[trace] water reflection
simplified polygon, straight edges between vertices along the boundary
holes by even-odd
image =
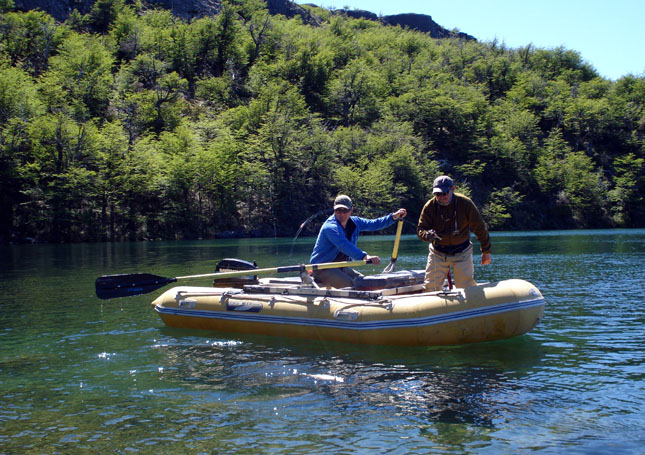
[[[486,453],[547,452],[602,453],[609,447],[616,453],[642,453],[645,316],[642,307],[645,230],[520,233],[493,233],[493,266],[476,266],[477,281],[495,281],[515,276],[535,283],[548,301],[544,320],[527,335],[495,343],[439,348],[393,348],[167,329],[149,305],[155,294],[101,303],[92,293],[95,277],[107,273],[153,272],[167,277],[211,272],[221,257],[240,257],[267,267],[307,262],[314,238],[241,240],[95,245],[32,245],[0,247],[0,400],[0,446],[5,453],[136,453],[140,454],[201,453],[353,453],[358,446],[365,453]],[[427,248],[413,236],[402,236],[396,270],[424,268]],[[366,249],[387,258],[392,250],[393,236],[367,236],[360,240]],[[362,268],[365,273],[380,271],[382,267]]]
[[[236,335],[226,339],[213,332],[202,338],[176,329],[163,329],[164,341],[157,346],[165,359],[164,378],[191,389],[218,395],[218,400],[254,401],[308,395],[322,395],[325,401],[332,400],[336,409],[367,414],[389,407],[395,415],[422,418],[426,423],[467,424],[493,428],[497,419],[505,420],[509,407],[525,405],[514,400],[521,395],[516,385],[542,361],[541,345],[528,335],[505,341],[445,348],[411,348],[403,350],[384,346],[357,346],[339,343],[316,342],[249,335]]]

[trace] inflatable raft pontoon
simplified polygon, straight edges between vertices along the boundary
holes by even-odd
[[[517,279],[481,284],[463,289],[453,289],[437,292],[424,292],[422,271],[404,271],[367,277],[358,289],[327,289],[293,279],[265,278],[239,288],[220,288],[180,286],[168,290],[152,302],[153,307],[167,326],[171,327],[269,335],[366,344],[419,346],[461,344],[505,339],[523,334],[534,328],[544,315],[545,300],[539,290],[529,282]]]

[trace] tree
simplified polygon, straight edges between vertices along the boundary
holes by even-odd
[[[544,193],[555,201],[556,212],[553,216],[551,227],[567,227],[571,226],[594,227],[602,225],[605,220],[604,207],[600,195],[605,193],[605,184],[600,173],[595,168],[592,160],[583,152],[574,152],[565,144],[559,131],[553,131],[540,154],[535,172],[537,181]]]
[[[261,122],[257,131],[249,141],[250,153],[244,158],[252,162],[258,161],[268,173],[267,203],[270,210],[270,221],[274,227],[273,232],[277,232],[277,221],[284,219],[287,226],[295,222],[288,217],[294,207],[299,206],[299,194],[303,191],[304,185],[303,179],[304,173],[302,158],[303,149],[300,145],[307,136],[309,116],[304,100],[299,93],[285,84],[266,87],[260,99],[261,113]]]
[[[96,0],[93,4],[89,14],[88,13],[89,19],[87,23],[97,32],[101,34],[106,33],[112,25],[121,11],[124,10],[125,0]]]
[[[241,152],[241,146],[227,130],[220,130],[220,134],[197,152],[195,159],[196,170],[195,177],[195,183],[197,191],[201,232],[202,236],[214,236],[219,232],[230,230],[238,230],[239,219],[237,215],[237,189],[241,179],[239,167],[240,161],[238,157]]]
[[[568,83],[579,81],[588,81],[598,76],[597,72],[587,63],[583,61],[580,53],[560,46],[555,49],[550,50],[534,48],[528,51],[528,56],[526,62],[529,68],[538,72],[546,79],[556,79],[560,77],[564,77]]]
[[[105,116],[113,81],[111,70],[114,60],[109,51],[99,38],[91,37],[74,33],[69,35],[62,44],[58,55],[51,58],[51,68],[45,76],[47,83],[61,88],[65,94],[65,99],[72,109],[74,118],[82,122],[90,118]]]
[[[512,100],[499,101],[489,111],[491,126],[489,142],[490,146],[490,152],[496,159],[480,165],[481,170],[486,167],[486,177],[487,181],[500,185],[516,186],[524,191],[529,189],[533,180],[532,174],[536,164],[541,132],[539,126],[539,118],[529,110],[524,108]]]
[[[242,55],[240,49],[240,43],[242,39],[241,29],[237,19],[235,9],[229,4],[224,1],[220,13],[215,20],[208,18],[197,19],[191,26],[195,59],[197,70],[197,75],[203,77],[220,77],[228,69],[236,73],[242,64]]]
[[[114,20],[110,31],[110,35],[114,40],[118,49],[117,55],[120,61],[129,61],[135,58],[141,50],[141,35],[143,26],[139,22],[135,11],[132,7],[126,6],[121,9]]]
[[[0,66],[0,125],[5,124],[12,118],[16,118],[26,121],[33,117],[41,114],[44,110],[42,105],[38,97],[36,85],[30,76],[19,68]]]
[[[30,11],[25,13],[8,13],[0,16],[0,50],[9,57],[11,66],[19,66],[34,76],[38,76],[47,70],[49,58],[56,52],[67,32],[65,28],[57,25],[52,17],[42,11]]]
[[[437,151],[442,158],[457,162],[464,161],[471,151],[475,152],[483,149],[482,145],[483,133],[486,127],[485,120],[486,103],[482,94],[473,88],[443,84],[439,87],[425,89],[419,92],[409,92],[395,100],[390,101],[393,111],[399,117],[414,124],[414,131],[422,137],[424,141]]]
[[[521,203],[524,198],[523,195],[509,187],[505,187],[500,190],[496,190],[492,192],[489,200],[482,208],[482,216],[486,222],[489,229],[494,230],[504,229],[513,217],[512,213],[514,208]]]
[[[0,0],[0,13],[6,13],[13,10],[15,6],[15,4],[13,0]]]
[[[247,0],[243,1],[230,1],[231,4],[243,21],[247,29],[252,42],[247,42],[248,49],[246,53],[249,57],[248,66],[252,66],[259,57],[263,48],[270,39],[273,28],[273,20],[266,7],[266,3],[261,0]]]
[[[14,236],[17,225],[16,220],[20,207],[25,203],[29,203],[29,191],[33,186],[27,168],[31,160],[31,152],[28,141],[27,122],[12,117],[9,121],[3,122],[0,131],[0,209],[4,215],[0,221],[0,242],[7,242]],[[23,232],[17,235],[23,236],[27,233]]]
[[[151,71],[143,70],[140,75],[151,88],[143,88],[143,83],[136,92],[126,92],[121,94],[113,100],[112,104],[129,134],[131,143],[141,135],[151,131],[157,133],[164,131],[171,131],[178,127],[181,122],[182,113],[186,106],[184,95],[189,87],[187,81],[174,72],[168,74],[158,73],[150,67],[145,67]],[[148,57],[141,57],[142,61]],[[138,57],[136,61],[141,61]]]
[[[357,123],[365,126],[377,119],[379,115],[378,98],[380,98],[378,90],[381,85],[378,80],[378,75],[360,60],[354,60],[337,73],[337,77],[333,78],[329,84],[329,94],[327,104],[327,111],[338,117],[341,124],[345,126]]]
[[[617,226],[624,227],[631,227],[639,224],[645,214],[645,212],[642,208],[643,196],[643,187],[645,184],[645,159],[641,158],[637,158],[633,153],[628,155],[616,158],[613,163],[613,168],[614,176],[613,181],[615,186],[609,191],[608,198],[611,205],[610,209],[612,220]]]
[[[93,177],[91,166],[94,162],[94,147],[97,127],[92,122],[78,123],[65,114],[47,114],[32,120],[27,127],[27,140],[32,153],[23,169],[24,178],[28,181],[26,191],[30,192],[29,202],[21,205],[19,213],[21,226],[34,237],[44,238],[51,241],[69,241],[74,238],[81,238],[76,234],[83,229],[78,215],[85,210],[85,204],[92,199]]]
[[[426,34],[313,8],[321,26],[304,25],[300,19],[268,14],[263,0],[226,0],[220,14],[187,22],[162,9],[145,10],[140,2],[100,0],[88,16],[75,12],[62,26],[41,12],[15,13],[12,1],[0,0],[0,205],[6,215],[0,223],[2,240],[30,237],[58,241],[212,237],[226,230],[241,235],[290,235],[312,214],[325,213],[337,192],[350,192],[365,215],[376,216],[399,205],[418,212],[430,193],[432,180],[440,173],[453,175],[461,191],[471,194],[491,226],[504,229],[633,226],[645,224],[643,209],[645,144],[645,77],[627,76],[614,82],[601,78],[574,50],[546,50],[530,45],[514,50],[498,43],[431,38]]]

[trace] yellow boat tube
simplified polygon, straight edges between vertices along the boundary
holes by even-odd
[[[170,289],[151,303],[167,327],[172,327],[314,339],[365,344],[416,346],[449,345],[499,340],[524,334],[534,328],[544,316],[545,299],[536,287],[524,280],[511,279],[492,283],[484,283],[463,289],[455,289],[445,292],[424,292],[421,285],[404,286],[376,291],[361,291],[326,289],[288,284],[262,284],[241,289],[181,286]]]

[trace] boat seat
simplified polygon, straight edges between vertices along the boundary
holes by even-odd
[[[424,283],[425,275],[425,271],[419,270],[413,271],[407,270],[359,277],[354,280],[355,284],[354,288],[342,288],[348,290],[352,289],[362,291],[368,291],[394,288],[422,284]],[[302,281],[300,277],[291,277],[277,278],[273,277],[260,282],[286,286],[295,285],[301,285]],[[319,287],[324,288],[327,286],[317,283]],[[258,284],[256,283],[247,283],[250,284]]]
[[[406,270],[396,272],[384,273],[373,275],[359,277],[354,280],[356,290],[367,290],[388,289],[398,287],[420,284],[424,284],[425,275],[425,271],[419,270],[414,271]]]

